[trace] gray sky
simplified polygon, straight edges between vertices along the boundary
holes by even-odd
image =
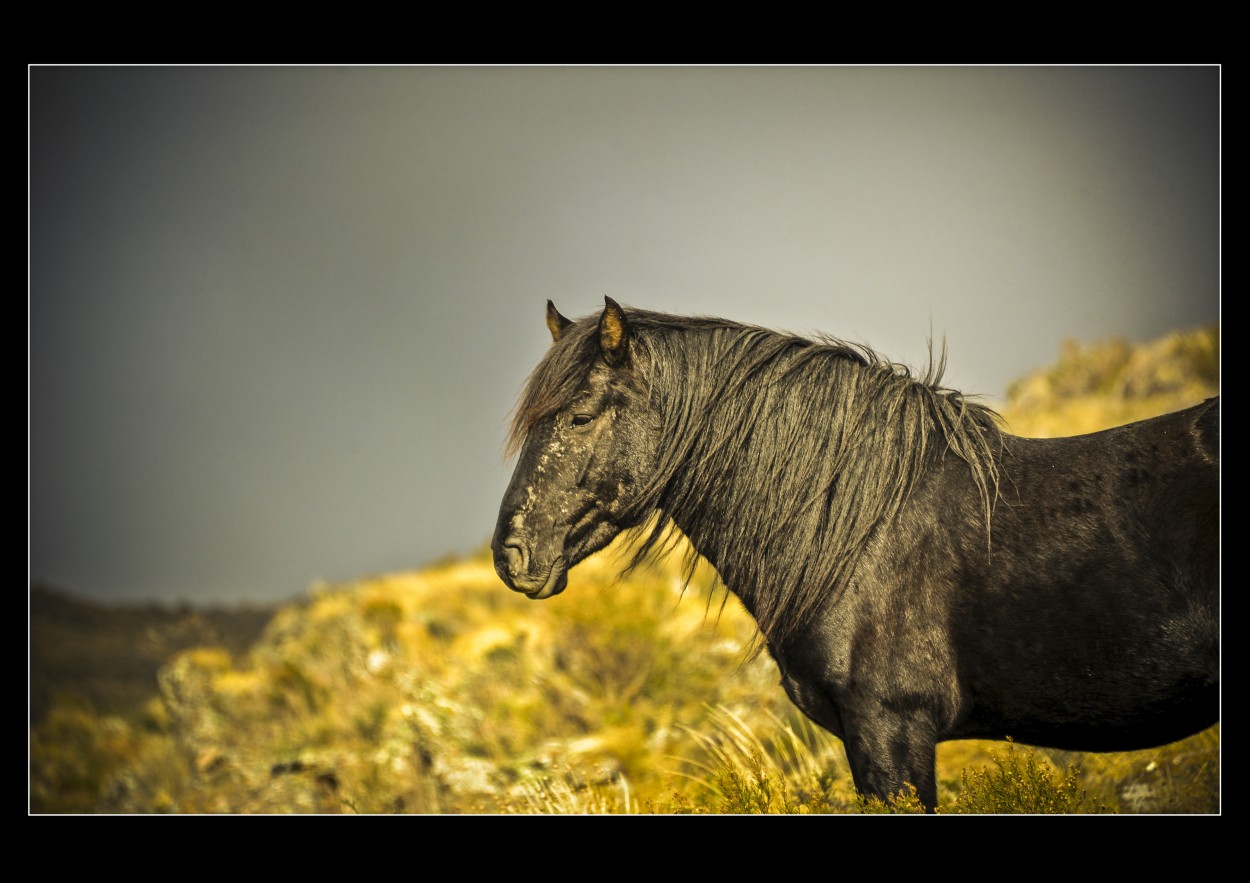
[[[574,318],[600,309],[604,294],[633,307],[716,315],[803,333],[822,330],[920,367],[930,333],[949,345],[948,385],[997,399],[1016,377],[1056,359],[1062,339],[1142,339],[1219,320],[1220,68],[33,68],[29,69],[29,514],[31,579],[102,600],[267,601],[303,596],[311,584],[423,566],[443,555],[470,552],[488,540],[511,466],[502,459],[503,428],[522,381],[550,340],[542,318],[547,297]]]

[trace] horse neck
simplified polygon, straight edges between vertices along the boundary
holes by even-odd
[[[814,581],[825,582],[826,574],[813,574],[806,557],[814,555],[829,561],[836,553],[830,546],[830,535],[819,527],[828,507],[828,495],[822,490],[803,500],[787,499],[785,488],[804,483],[805,471],[814,476],[811,481],[832,484],[833,476],[822,464],[779,464],[778,471],[762,480],[758,451],[721,452],[722,456],[707,456],[704,450],[675,471],[659,508],[681,530],[694,550],[715,568],[727,588],[735,594],[760,625],[762,632],[771,639],[777,626],[792,613],[806,615],[813,601],[807,590]],[[711,445],[725,444],[724,439],[712,439]]]
[[[799,631],[822,606],[839,598],[877,526],[894,518],[915,486],[950,448],[951,436],[931,422],[924,432],[915,428],[929,416],[926,392],[887,387],[888,376],[881,373],[865,376],[843,364],[838,372],[817,384],[786,386],[761,378],[758,397],[747,401],[710,398],[698,427],[676,433],[661,459],[668,478],[657,505],[686,536],[695,550],[715,567],[725,583],[755,617],[769,642]],[[882,411],[901,412],[902,419],[882,419]]]

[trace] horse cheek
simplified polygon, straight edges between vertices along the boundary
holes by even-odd
[[[615,485],[613,492],[620,510],[628,522],[625,526],[633,526],[650,514],[644,501],[639,498],[657,469],[657,440],[650,426],[645,424],[622,427],[621,440],[614,453],[614,465]]]
[[[579,484],[592,497],[601,522],[607,522],[619,531],[618,519],[624,503],[622,489],[622,474],[619,468],[621,458],[628,455],[618,433],[604,433],[593,447],[588,450]]]

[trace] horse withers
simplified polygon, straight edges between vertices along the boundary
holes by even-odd
[[[1127,751],[1174,742],[1219,720],[1219,397],[1186,410],[1084,436],[1038,440],[1007,434],[993,411],[941,386],[941,364],[920,377],[864,348],[830,338],[807,339],[711,318],[691,318],[623,308],[609,298],[601,314],[570,322],[548,301],[547,323],[554,342],[527,381],[511,426],[510,444],[519,454],[492,540],[496,569],[507,586],[538,600],[564,591],[570,569],[626,530],[653,525],[636,543],[639,560],[676,527],[751,612],[791,699],[810,718],[843,740],[857,790],[886,800],[910,783],[927,809],[936,807],[935,745],[951,739],[1003,739],[1068,750]]]

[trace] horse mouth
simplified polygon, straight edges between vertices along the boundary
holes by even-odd
[[[564,557],[560,556],[552,564],[542,585],[536,590],[528,590],[518,587],[532,600],[544,600],[562,592],[567,587],[567,571]]]
[[[567,587],[567,570],[564,557],[560,556],[551,565],[545,574],[533,575],[526,574],[513,577],[505,581],[512,590],[526,595],[530,600],[544,600],[562,592]]]

